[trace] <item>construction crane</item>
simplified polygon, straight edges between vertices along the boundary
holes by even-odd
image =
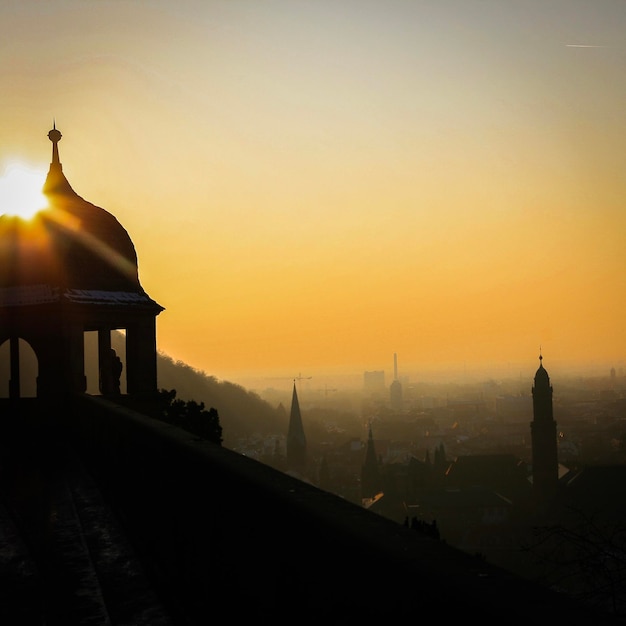
[[[297,381],[303,380],[307,380],[312,379],[312,376],[304,377],[303,377],[300,372],[299,375],[295,377],[272,377],[267,380],[299,380]]]
[[[335,392],[339,390],[336,388],[329,388],[326,384],[324,388],[319,388],[314,391],[319,392],[324,392],[324,395],[327,396],[329,392]]]

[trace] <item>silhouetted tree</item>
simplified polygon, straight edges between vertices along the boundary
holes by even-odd
[[[287,418],[279,411],[252,391],[247,390],[241,386],[227,381],[221,381],[180,361],[176,361],[160,353],[158,363],[158,379],[160,388],[177,390],[177,398],[192,399],[204,402],[206,406],[212,406],[218,409],[223,429],[224,445],[233,447],[239,438],[248,436],[250,432],[259,432],[263,434],[272,434],[285,431]]]
[[[213,408],[206,410],[203,402],[198,403],[193,400],[186,401],[176,398],[176,389],[171,390],[159,389],[157,399],[157,408],[155,417],[219,445],[222,443],[222,431],[217,410]]]
[[[440,535],[437,524],[436,520],[434,520],[430,523],[426,522],[427,521],[417,519],[416,517],[412,517],[411,522],[411,529],[420,531],[422,533],[435,539],[440,539]],[[408,527],[408,516],[405,520],[404,525]]]
[[[588,604],[619,615],[626,615],[626,527],[622,522],[609,523],[596,520],[580,511],[571,511],[576,518],[573,523],[541,526],[533,528],[533,539],[522,548],[531,554],[534,564],[542,569],[541,582],[550,587],[556,588],[582,600]]]

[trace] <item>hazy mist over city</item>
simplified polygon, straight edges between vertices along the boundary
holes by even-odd
[[[404,367],[398,355],[398,379],[404,386],[443,386],[451,384],[461,387],[472,387],[490,382],[504,383],[508,387],[529,391],[538,362],[539,350],[537,354],[526,363],[497,365],[480,367],[470,364],[462,364],[430,369]],[[286,394],[290,393],[293,380],[303,392],[312,391],[328,395],[330,389],[353,392],[362,392],[364,385],[364,374],[368,371],[376,371],[383,372],[385,383],[387,387],[394,381],[393,354],[390,362],[372,370],[365,369],[351,373],[326,371],[304,372],[296,372],[291,376],[286,372],[271,373],[277,375],[248,375],[244,373],[235,380],[231,381],[264,395],[266,389],[278,390],[282,389]],[[622,377],[624,372],[623,363],[589,363],[567,364],[557,359],[553,361],[546,356],[546,362],[550,364],[550,370],[555,380],[567,381],[594,378],[609,378],[612,369]]]

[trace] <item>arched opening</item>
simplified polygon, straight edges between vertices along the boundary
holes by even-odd
[[[39,365],[37,357],[30,344],[25,340],[20,338],[17,342],[18,350],[19,384],[19,398],[37,397],[37,379],[39,372]],[[0,347],[0,398],[10,398],[11,371],[11,351],[10,340],[6,340]]]

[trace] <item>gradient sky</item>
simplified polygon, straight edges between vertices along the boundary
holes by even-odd
[[[394,352],[401,372],[416,380],[432,371],[473,370],[533,375],[540,347],[551,375],[572,366],[622,367],[626,353],[626,115],[626,1],[530,0],[514,3],[491,0],[343,0],[0,1],[0,168],[17,161],[47,172],[52,148],[46,136],[54,118],[63,135],[59,148],[65,174],[78,195],[116,215],[136,244],[142,285],[166,310],[156,319],[159,350],[218,378],[246,384],[253,378],[350,375],[383,368],[392,379]]]

